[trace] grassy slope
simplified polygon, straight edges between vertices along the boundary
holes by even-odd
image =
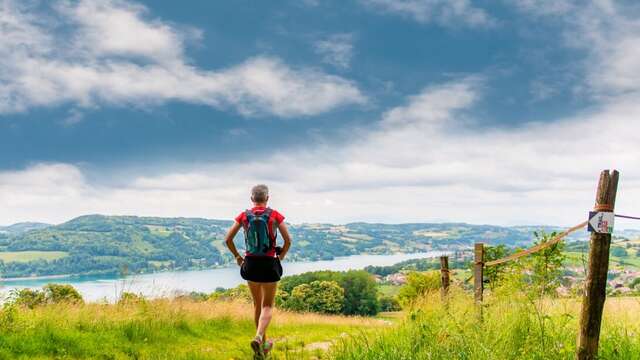
[[[59,251],[16,251],[14,252],[0,252],[0,260],[7,262],[27,262],[37,260],[54,260],[66,257],[68,254],[67,252]]]
[[[500,359],[574,359],[580,306],[576,299],[532,301],[523,296],[512,293],[487,297],[483,311],[484,319],[481,324],[470,294],[454,289],[448,309],[442,305],[438,294],[433,294],[426,299],[399,328],[382,330],[373,336],[362,336],[340,341],[331,354],[334,360],[350,360],[385,359],[390,360],[453,359],[495,360]],[[637,315],[640,310],[640,298],[609,298],[606,303],[600,346],[601,359],[640,359],[640,322]]]
[[[26,309],[4,310],[0,313],[0,359],[74,359],[78,358],[101,359],[250,359],[249,342],[254,332],[250,306],[242,303],[208,302],[194,302],[187,300],[158,300],[140,304],[114,305],[89,304],[85,305],[52,305],[30,310]],[[321,352],[323,347],[308,344],[326,344],[347,334],[358,333],[387,326],[388,322],[383,320],[277,312],[268,335],[277,341],[273,359],[304,359]]]

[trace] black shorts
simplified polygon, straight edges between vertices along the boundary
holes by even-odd
[[[243,265],[241,267],[240,273],[242,278],[248,281],[264,283],[279,281],[283,273],[283,270],[280,261],[277,257],[267,257],[245,256]]]

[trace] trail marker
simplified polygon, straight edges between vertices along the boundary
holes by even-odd
[[[590,213],[589,211],[588,231],[597,233],[606,234],[610,234],[613,232],[615,215],[613,212],[591,211]]]

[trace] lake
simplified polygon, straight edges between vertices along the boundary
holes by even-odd
[[[5,294],[13,289],[28,288],[39,288],[48,283],[70,284],[79,290],[86,302],[105,301],[112,302],[116,300],[123,291],[141,294],[148,298],[171,296],[180,293],[195,291],[209,293],[214,291],[217,287],[231,288],[245,282],[240,276],[238,266],[204,270],[162,272],[122,277],[93,277],[89,276],[67,277],[51,279],[27,279],[3,281],[0,291]],[[341,271],[362,269],[368,265],[385,266],[392,265],[405,260],[440,256],[443,252],[425,252],[421,253],[384,255],[356,255],[338,258],[329,261],[283,262],[284,275],[293,275],[311,271],[326,270]]]

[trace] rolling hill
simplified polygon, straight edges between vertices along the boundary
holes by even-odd
[[[3,277],[14,277],[68,274],[99,274],[140,273],[174,269],[208,268],[223,265],[233,261],[223,243],[225,231],[231,225],[231,221],[194,218],[176,218],[88,215],[79,217],[59,225],[35,224],[5,227],[0,234],[0,271]],[[340,256],[365,253],[382,254],[401,252],[414,252],[443,249],[450,250],[465,248],[478,241],[493,244],[524,245],[529,243],[533,231],[543,228],[548,231],[557,230],[551,227],[508,227],[454,223],[375,224],[369,223],[351,223],[343,225],[323,224],[307,224],[289,225],[295,243],[289,258],[293,260],[325,260]],[[235,242],[242,248],[242,236],[238,235]],[[586,233],[580,233],[572,239],[586,238]]]

